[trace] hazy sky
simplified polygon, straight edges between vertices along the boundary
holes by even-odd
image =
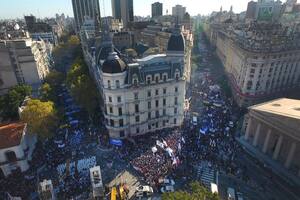
[[[201,14],[208,14],[214,11],[218,11],[222,5],[223,10],[228,10],[232,4],[234,12],[240,12],[246,10],[247,4],[250,0],[134,0],[134,14],[137,15],[144,16],[151,15],[151,3],[158,1],[163,3],[163,13],[165,14],[167,9],[169,10],[169,14],[171,14],[171,7],[177,4],[180,4],[186,7],[188,12],[192,15]],[[0,0],[0,19],[22,17],[25,15],[32,14],[38,17],[46,17],[53,16],[57,13],[65,13],[66,15],[73,16],[71,0]],[[111,0],[99,0],[101,9],[101,16],[107,16],[111,15]]]

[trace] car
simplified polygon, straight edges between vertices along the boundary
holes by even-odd
[[[144,185],[146,186],[144,186],[140,185],[142,186],[138,186],[136,189],[135,193],[136,197],[144,197],[151,196],[153,193],[153,188],[149,186]]]
[[[163,193],[170,192],[174,192],[174,187],[171,185],[165,185],[167,186],[163,186],[161,189],[162,194]]]
[[[159,179],[159,183],[162,184],[174,186],[175,185],[175,181],[172,179],[168,179],[164,178],[166,179]]]

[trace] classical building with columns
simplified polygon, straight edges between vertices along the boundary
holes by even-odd
[[[258,159],[271,168],[274,172],[295,184],[300,184],[300,156],[299,158],[300,150],[300,100],[282,98],[249,107],[249,112],[245,117],[244,126],[245,134],[240,139],[241,142],[247,150],[251,151]]]

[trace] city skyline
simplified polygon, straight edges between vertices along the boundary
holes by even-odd
[[[39,18],[48,17],[53,17],[57,13],[63,13],[73,18],[72,4],[71,0],[45,0],[41,1],[35,0],[24,0],[21,2],[17,0],[12,0],[10,1],[6,1],[1,3],[0,12],[0,19],[6,19],[21,18],[25,15],[33,14]],[[205,15],[210,14],[211,12],[220,10],[220,6],[225,10],[229,10],[231,5],[233,6],[233,11],[238,13],[243,11],[247,8],[247,4],[250,0],[212,0],[208,2],[205,2],[205,6],[195,6],[195,0],[186,0],[183,2],[179,0],[161,0],[157,2],[163,3],[163,14],[165,15],[168,9],[168,14],[172,14],[172,7],[178,4],[186,7],[188,12],[192,15],[200,14]],[[135,16],[151,16],[151,4],[158,1],[156,0],[134,0],[134,10]],[[111,0],[99,0],[100,4],[101,16],[112,16]],[[35,5],[34,7],[31,5]]]

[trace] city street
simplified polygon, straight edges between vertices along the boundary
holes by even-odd
[[[227,188],[230,187],[243,194],[244,199],[258,200],[267,199],[273,200],[290,199],[294,200],[299,199],[299,196],[292,192],[288,184],[279,179],[274,175],[254,158],[249,155],[240,147],[238,147],[236,153],[235,165],[244,170],[244,177],[241,173],[237,175],[229,174],[220,169],[218,180],[219,182],[219,191],[223,199],[227,199]],[[201,57],[203,58],[197,69],[194,69],[192,79],[192,90],[197,93],[200,93],[199,86],[203,80],[203,77],[209,72],[213,80],[217,80],[219,77],[223,77],[223,70],[216,70],[221,68],[221,63],[217,59],[203,38],[201,38],[199,44],[199,49]],[[203,104],[198,99],[194,102],[192,98],[192,112],[200,112],[200,116],[203,109]],[[238,111],[232,111],[232,116],[239,116]]]

